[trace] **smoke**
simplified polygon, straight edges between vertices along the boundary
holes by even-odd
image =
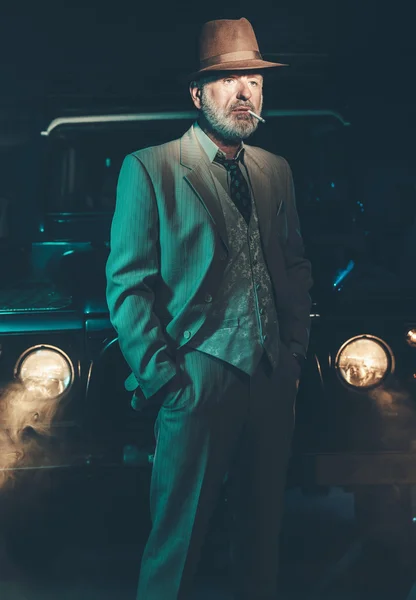
[[[397,411],[405,405],[410,398],[410,394],[404,390],[396,390],[392,388],[381,386],[369,392],[369,396],[373,399],[376,405],[382,412],[392,413],[397,413]]]
[[[379,415],[378,424],[373,424],[377,428],[380,444],[386,450],[391,450],[410,451],[416,449],[416,441],[415,437],[416,427],[416,413],[414,407],[414,401],[410,393],[404,389],[399,387],[385,385],[374,389],[369,394]]]
[[[38,464],[39,460],[43,463],[48,457],[48,441],[51,437],[52,431],[52,424],[60,405],[60,396],[54,395],[54,390],[34,381],[24,385],[18,382],[11,383],[0,392],[0,488],[13,478],[13,469]]]

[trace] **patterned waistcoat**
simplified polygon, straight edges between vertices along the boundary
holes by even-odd
[[[204,324],[194,337],[187,343],[192,347],[230,363],[250,375],[254,373],[264,351],[273,369],[277,366],[279,355],[279,329],[270,276],[263,256],[256,207],[253,201],[250,221],[248,225],[219,181],[213,176],[225,219],[227,229],[230,251],[224,276],[216,295],[212,300],[213,304]]]

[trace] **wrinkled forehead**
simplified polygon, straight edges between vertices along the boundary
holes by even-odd
[[[217,82],[222,80],[226,78],[245,78],[252,77],[257,79],[263,83],[263,74],[259,71],[252,70],[248,70],[244,71],[240,70],[233,71],[229,70],[230,71],[217,71],[210,73],[206,73],[201,76],[195,81],[191,82],[191,87],[202,87],[208,84]]]
[[[254,77],[263,80],[263,75],[260,71],[250,70],[239,70],[233,71],[229,70],[227,71],[218,71],[214,73],[208,75],[204,78],[207,83],[211,81],[212,82],[216,81],[221,80],[227,77],[238,78],[236,79]]]

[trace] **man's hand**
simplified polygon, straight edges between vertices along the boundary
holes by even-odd
[[[149,408],[156,408],[159,410],[162,404],[169,401],[174,398],[177,393],[182,390],[182,384],[180,375],[178,372],[174,377],[158,390],[155,394],[148,398],[146,398],[139,386],[135,391],[131,401],[131,405],[134,410],[141,413]]]

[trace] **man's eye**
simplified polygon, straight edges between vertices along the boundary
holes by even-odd
[[[260,84],[258,82],[253,80],[253,81],[250,82],[252,85],[257,86]]]
[[[223,82],[228,83],[233,82],[233,79],[229,78],[223,80],[225,81]]]

